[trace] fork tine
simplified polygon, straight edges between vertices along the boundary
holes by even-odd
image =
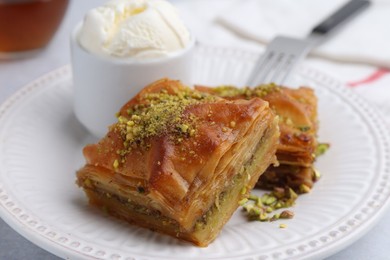
[[[278,74],[283,66],[285,62],[287,54],[283,53],[285,52],[280,52],[277,54],[277,58],[276,60],[272,65],[272,69],[268,71],[267,75],[264,76],[263,79],[262,83],[266,83],[265,84],[273,82],[274,78],[278,76]]]
[[[266,53],[260,57],[256,65],[254,70],[253,70],[249,80],[247,84],[249,86],[253,86],[262,82],[264,78],[267,74],[267,71],[272,68],[269,64],[272,64],[275,59],[275,52],[272,50],[268,50],[270,51],[266,51]]]
[[[280,63],[276,69],[275,67],[275,71],[272,77],[273,78],[270,78],[268,82],[272,82],[278,85],[282,84],[287,78],[290,73],[292,72],[290,71],[291,67],[295,64],[295,60],[296,58],[294,54],[285,54],[282,61]]]
[[[298,60],[296,56],[292,54],[290,54],[287,58],[285,62],[276,76],[273,80],[274,83],[278,85],[282,85],[289,77],[289,75],[291,75],[293,71],[293,67],[298,63]]]
[[[258,61],[255,65],[248,83],[249,86],[255,86],[261,84],[265,84],[273,82],[278,85],[283,84],[290,74],[291,76],[291,70],[302,60],[309,50],[310,46],[307,41],[281,36],[278,36],[269,44],[265,53]]]
[[[273,83],[280,85],[286,80],[291,73],[291,68],[297,63],[296,58],[294,54],[274,51],[271,51],[272,55],[271,57],[262,61],[260,66],[256,68],[258,72],[257,75],[251,75],[253,76],[250,82],[249,81],[249,86],[256,86],[254,85]]]
[[[253,70],[252,71],[248,81],[247,84],[249,86],[255,85],[258,82],[259,74],[260,73],[262,68],[267,64],[268,60],[272,59],[273,55],[273,52],[271,51],[266,51],[266,53],[265,53],[259,57],[257,61]]]
[[[267,63],[265,64],[264,65],[259,72],[259,73],[256,79],[257,79],[256,82],[257,84],[261,84],[266,83],[265,80],[272,72],[274,68],[278,63],[280,54],[276,52],[272,52],[273,55],[271,59],[267,60]]]

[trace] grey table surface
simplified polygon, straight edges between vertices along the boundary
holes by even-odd
[[[72,29],[82,18],[86,11],[93,7],[105,2],[104,0],[95,0],[91,1],[81,0],[72,0],[65,19],[56,35],[49,46],[41,53],[34,57],[28,59],[7,61],[0,61],[0,104],[4,101],[11,95],[21,87],[32,80],[54,69],[70,63],[69,42],[69,34]],[[329,260],[348,259],[390,259],[390,212],[388,211],[370,231],[357,241],[348,247],[328,258]],[[4,221],[0,219],[0,260],[39,259],[59,259],[59,258],[35,245],[17,233],[7,225]],[[176,0],[172,2],[178,2],[181,0]]]

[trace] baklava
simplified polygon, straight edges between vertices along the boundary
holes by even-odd
[[[312,187],[318,176],[313,167],[317,145],[317,132],[318,128],[317,115],[317,99],[313,90],[307,87],[301,87],[296,89],[279,86],[272,84],[268,84],[258,86],[254,88],[237,88],[233,86],[222,86],[213,88],[202,86],[197,86],[196,89],[202,92],[219,96],[231,100],[250,100],[254,98],[260,98],[268,102],[271,108],[279,117],[280,141],[278,145],[276,154],[279,162],[279,166],[270,166],[265,173],[261,175],[257,186],[270,189],[277,187],[289,187],[300,193],[308,192]]]
[[[247,100],[229,100],[185,87],[178,81],[163,79],[146,87],[136,96],[123,106],[118,114],[118,122],[111,126],[106,136],[97,143],[86,146],[83,151],[87,164],[77,172],[77,182],[84,190],[91,204],[104,209],[109,214],[134,224],[188,241],[203,247],[213,241],[239,205],[240,201],[245,200],[261,175],[271,163],[276,162],[275,153],[279,138],[278,119],[266,101],[258,98]]]

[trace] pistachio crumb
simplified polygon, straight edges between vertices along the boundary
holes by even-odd
[[[304,184],[301,184],[299,187],[299,191],[302,193],[309,193],[311,190],[311,188]]]
[[[330,147],[330,144],[326,143],[319,143],[316,148],[315,153],[316,157],[317,156],[323,155]]]
[[[237,203],[241,206],[245,205],[245,204],[248,200],[249,199],[245,198],[241,200]]]
[[[278,220],[280,218],[280,214],[278,213],[277,213],[273,215],[270,220],[271,222],[274,221]]]
[[[288,210],[285,210],[281,212],[279,217],[283,219],[290,219],[294,217],[294,213],[292,211]]]
[[[253,194],[249,195],[248,199],[240,201],[239,205],[243,206],[243,208],[246,213],[249,220],[268,221],[274,221],[280,219],[289,219],[293,217],[294,213],[289,210],[285,210],[280,213],[278,213],[271,215],[274,211],[281,208],[285,208],[293,206],[298,195],[290,188],[276,188],[270,193],[265,193],[260,197]]]
[[[183,133],[186,133],[189,127],[187,124],[183,124],[179,126],[181,127],[180,128]]]
[[[261,213],[259,216],[259,220],[261,221],[265,221],[269,220],[268,215],[265,213]]]
[[[92,188],[93,187],[92,183],[90,179],[85,179],[84,181],[84,185],[89,188]]]
[[[119,166],[119,161],[116,159],[113,164],[113,166],[116,170]]]
[[[138,115],[132,115],[131,119],[133,120],[137,120],[137,121],[141,120],[141,117]]]
[[[288,227],[287,226],[287,225],[283,223],[282,222],[279,226],[279,228],[283,229]]]
[[[270,196],[265,200],[264,204],[269,205],[270,205],[277,201],[276,197],[272,196]]]
[[[248,213],[251,212],[254,207],[254,205],[252,204],[245,204],[244,206],[243,204],[243,209],[247,211]]]
[[[299,130],[303,132],[306,132],[310,130],[310,126],[301,126],[297,128],[299,129]]]
[[[313,169],[314,173],[314,181],[315,181],[319,180],[321,176],[320,172],[316,169]]]
[[[127,123],[127,121],[128,121],[126,117],[120,116],[118,118],[118,122],[121,123]]]

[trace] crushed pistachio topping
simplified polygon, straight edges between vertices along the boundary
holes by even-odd
[[[310,130],[310,126],[299,126],[298,129],[303,132],[306,132]]]
[[[314,181],[318,181],[321,177],[321,174],[320,173],[317,169],[313,168],[313,179]]]
[[[271,214],[276,211],[283,208],[287,208],[293,206],[298,196],[291,188],[276,188],[270,193],[266,193],[260,197],[252,194],[246,199],[242,199],[239,203],[243,208],[246,213],[249,220],[256,220],[264,222],[267,221],[274,221],[280,219],[290,219],[294,217],[294,213],[289,210],[283,210],[283,212]]]
[[[132,106],[127,110],[127,114],[118,115],[118,121],[115,128],[120,131],[124,144],[125,150],[119,152],[120,155],[124,155],[128,151],[135,145],[142,145],[148,147],[144,139],[167,132],[172,133],[177,142],[181,142],[183,137],[193,136],[196,134],[195,117],[193,114],[183,115],[183,113],[188,106],[210,101],[216,99],[213,96],[193,90],[189,88],[184,88],[169,94],[165,88],[158,93],[148,93],[140,97],[138,104]]]
[[[90,179],[85,179],[84,182],[85,187],[92,188],[93,188],[93,187],[92,183]]]
[[[113,164],[113,166],[116,170],[119,166],[119,161],[117,160],[115,160]]]
[[[288,227],[287,226],[287,225],[282,223],[279,225],[279,228],[283,229]]]
[[[300,184],[299,189],[299,193],[303,194],[304,193],[309,193],[311,190],[311,188],[304,184]]]
[[[216,94],[222,97],[228,97],[243,96],[248,99],[255,97],[263,97],[274,91],[280,91],[280,87],[273,83],[269,83],[271,84],[266,84],[260,85],[254,88],[244,87],[246,88],[239,88],[232,86],[220,86],[216,88],[213,89],[216,93]]]
[[[247,204],[248,200],[249,199],[245,198],[241,200],[238,202],[239,205],[244,206],[246,202]]]
[[[315,155],[315,156],[319,156],[322,155],[330,148],[330,144],[326,143],[319,143],[316,148]]]

